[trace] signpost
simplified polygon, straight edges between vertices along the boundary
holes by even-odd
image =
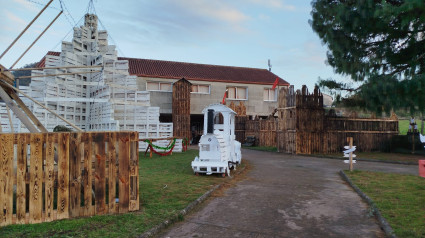
[[[347,137],[347,141],[349,144],[348,146],[344,146],[344,158],[349,158],[349,160],[344,160],[344,163],[349,163],[349,170],[352,171],[353,169],[353,163],[357,163],[355,162],[357,161],[352,159],[356,157],[356,155],[352,153],[356,150],[356,146],[353,146],[353,137]]]

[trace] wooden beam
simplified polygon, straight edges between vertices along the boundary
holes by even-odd
[[[45,5],[45,6],[38,14],[26,27],[18,36],[9,46],[0,56],[0,60],[1,59],[20,38],[26,31],[34,22],[44,11],[51,3],[54,0],[50,0],[48,4]]]
[[[15,90],[35,103],[45,109],[59,118],[70,125],[72,127],[78,131],[81,132],[83,132],[83,130],[78,127],[74,124],[56,113],[45,106],[22,91],[15,87],[11,85],[7,84],[3,84],[3,85]],[[4,91],[0,86],[0,89]],[[10,98],[9,99],[10,101]]]
[[[21,55],[13,64],[10,68],[13,68],[20,60],[32,47],[41,37],[50,27],[57,19],[63,12],[62,10],[54,19],[44,30],[33,42]]]
[[[4,89],[1,86],[0,89],[0,96],[6,104],[15,114],[27,128],[30,132],[34,133],[39,132],[36,127],[32,124],[28,118],[19,108],[11,99]]]
[[[102,68],[105,66],[101,65],[95,65],[91,66],[65,66],[47,67],[29,68],[23,68],[9,69],[5,69],[5,71],[23,71],[36,70],[53,69],[64,69],[81,68]]]
[[[14,133],[14,129],[11,115],[10,111],[8,106],[6,104],[6,108],[8,116],[10,128],[10,130],[13,134]]]
[[[14,93],[10,93],[10,95],[20,107],[27,115],[33,122],[38,128],[41,132],[47,133],[48,131],[30,110],[24,103],[17,94],[13,92]]]
[[[64,75],[68,75],[81,74],[86,74],[102,72],[101,70],[96,70],[98,71],[90,71],[80,72],[64,73],[55,74],[47,75],[41,75],[27,76],[23,76],[15,78],[16,79],[21,79],[32,78],[49,77]]]

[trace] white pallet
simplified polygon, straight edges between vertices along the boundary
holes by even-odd
[[[75,73],[77,74],[33,78],[30,87],[20,87],[31,96],[58,114],[71,121],[83,130],[101,131],[120,130],[138,130],[140,138],[168,138],[172,137],[173,128],[172,123],[159,123],[159,107],[150,107],[150,93],[145,91],[138,91],[137,76],[130,76],[128,71],[129,65],[127,60],[118,60],[116,47],[108,44],[108,35],[106,31],[100,31],[84,26],[74,28],[74,36],[71,42],[62,42],[62,50],[60,56],[46,55],[45,60],[45,67],[59,66],[88,65],[103,65],[103,71],[96,73],[80,73],[90,71],[90,69],[78,68],[39,70],[32,71],[32,76],[53,75],[64,73]],[[24,102],[46,128],[51,132],[56,125],[65,125],[65,123],[49,112],[25,98],[22,98]],[[0,104],[0,121],[3,132],[10,131],[10,125],[4,105]],[[27,131],[12,113],[15,131],[23,132]],[[180,139],[173,151],[181,151],[181,141]],[[159,146],[166,146],[169,142],[160,141]],[[146,148],[142,141],[140,148]],[[96,71],[100,69],[92,69]]]

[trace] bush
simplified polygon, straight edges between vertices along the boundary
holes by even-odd
[[[56,126],[53,130],[53,132],[72,132],[72,129],[69,128],[63,125],[60,125]]]

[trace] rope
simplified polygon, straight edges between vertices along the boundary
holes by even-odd
[[[159,152],[154,149],[152,145],[153,144],[149,144],[148,149],[152,149],[150,150],[157,154],[161,156],[166,156],[171,154],[174,148],[175,144],[176,143],[172,143],[172,146],[168,152]]]
[[[144,142],[148,143],[150,147],[151,146],[153,148],[163,150],[165,151],[170,149],[173,148],[174,148],[176,142],[176,138],[175,138],[171,141],[173,142],[166,147],[162,147],[155,145],[149,140],[148,139],[144,140]]]

